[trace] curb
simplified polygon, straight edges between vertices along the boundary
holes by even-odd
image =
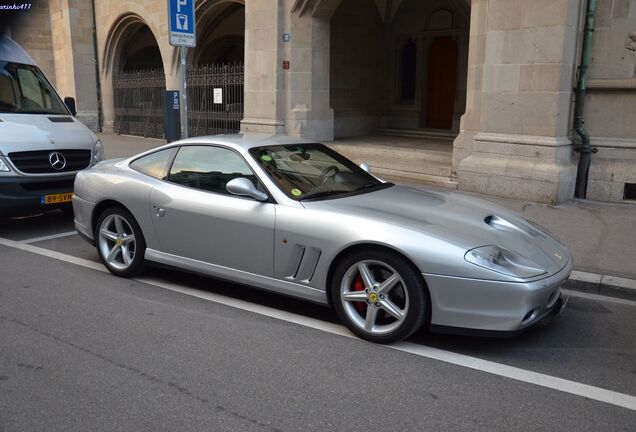
[[[564,289],[601,295],[636,301],[636,280],[606,275],[602,275],[591,273],[576,271],[572,271],[570,278],[563,287]]]

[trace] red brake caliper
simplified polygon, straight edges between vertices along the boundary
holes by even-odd
[[[354,280],[353,287],[353,291],[364,291],[365,289],[364,283],[360,275],[358,275]],[[362,314],[364,314],[366,310],[366,306],[367,306],[365,302],[355,302],[354,305],[358,311]]]

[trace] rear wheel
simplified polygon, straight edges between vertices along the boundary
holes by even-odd
[[[141,229],[130,212],[122,208],[113,207],[104,211],[99,217],[95,234],[97,238],[97,249],[101,260],[110,272],[120,277],[131,277],[142,273],[145,268],[144,254],[146,247]]]
[[[366,340],[382,343],[391,343],[406,338],[421,327],[426,317],[428,296],[426,286],[419,272],[405,259],[394,253],[381,250],[358,251],[344,258],[336,268],[332,282],[332,300],[337,313],[341,319],[353,333]]]

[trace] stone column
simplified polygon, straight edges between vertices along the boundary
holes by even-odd
[[[290,69],[284,72],[285,91],[287,111],[286,120],[286,134],[321,141],[332,141],[334,130],[334,113],[330,106],[330,24],[329,17],[315,16],[308,14],[301,16],[291,12],[292,1],[286,1],[285,16],[290,16],[290,22],[284,31],[289,33],[290,38],[289,42],[284,43],[284,60],[290,60]]]
[[[98,130],[98,102],[94,44],[93,39],[93,13],[91,0],[59,0],[49,2],[51,26],[51,32],[53,36],[53,52],[56,87],[62,98],[68,96],[76,98],[77,118],[93,130]]]
[[[560,202],[572,198],[576,172],[569,132],[574,64],[576,59],[577,24],[581,0],[472,0],[466,114],[461,119],[461,132],[454,144],[453,169],[458,178],[459,188],[463,190],[549,203]]]
[[[285,133],[283,97],[283,75],[281,54],[282,48],[282,19],[284,11],[282,0],[259,0],[257,1],[247,1],[245,5],[245,73],[244,96],[244,118],[241,123],[241,132]]]

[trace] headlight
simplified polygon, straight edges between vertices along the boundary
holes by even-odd
[[[95,144],[94,148],[93,157],[93,165],[97,164],[97,163],[102,161],[104,159],[104,155],[103,146],[100,140],[98,139]]]
[[[1,156],[0,159],[0,172],[9,172],[11,171],[7,164],[5,162]]]
[[[532,278],[546,273],[546,271],[537,267],[536,264],[519,255],[502,248],[495,246],[483,246],[471,250],[466,253],[464,258],[471,263],[490,270],[513,277],[522,278]]]

